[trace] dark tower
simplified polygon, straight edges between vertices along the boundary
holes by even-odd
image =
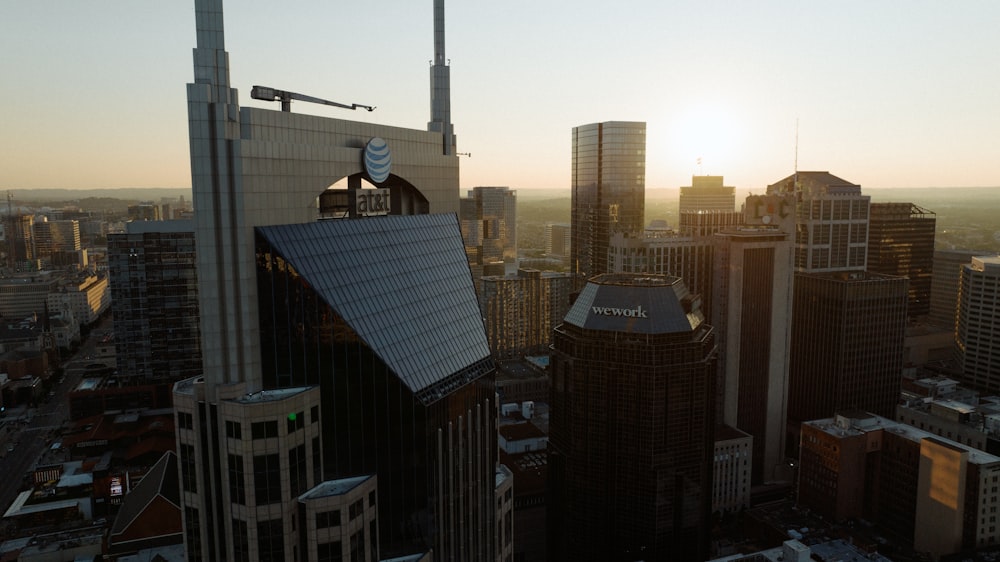
[[[706,560],[710,519],[716,359],[715,331],[703,321],[697,296],[690,294],[680,278],[650,275],[611,274],[592,277],[554,334],[550,422],[548,523],[551,560]]]

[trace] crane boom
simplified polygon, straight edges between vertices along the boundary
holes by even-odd
[[[361,104],[345,104],[305,95],[276,89],[270,87],[254,85],[251,91],[251,98],[266,101],[280,101],[282,105],[281,110],[285,112],[290,112],[290,104],[292,100],[308,102],[354,110],[361,108],[365,109],[370,112],[374,111],[375,107]]]

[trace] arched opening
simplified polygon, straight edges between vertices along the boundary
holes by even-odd
[[[357,173],[340,179],[321,193],[318,198],[318,220],[386,215],[412,215],[429,213],[429,204],[427,198],[413,185],[401,177],[391,174],[385,181],[378,185],[373,184],[366,173]]]

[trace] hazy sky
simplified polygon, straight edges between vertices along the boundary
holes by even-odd
[[[866,187],[1000,186],[1000,2],[993,0],[944,2],[940,0],[774,1],[505,0],[493,1],[447,1],[447,56],[451,60],[453,117],[460,151],[473,153],[461,165],[461,186],[506,185],[517,189],[569,187],[571,127],[602,120],[647,121],[647,188],[687,186],[695,173],[725,175],[727,185],[758,189],[793,171],[797,123],[799,170],[826,170]],[[195,45],[194,0],[147,1],[127,0],[0,0],[0,190],[40,187],[190,187],[185,84],[192,81],[192,50]],[[432,0],[384,0],[380,2],[228,0],[225,4],[226,38],[233,82],[244,105],[268,105],[249,99],[250,86],[261,84],[343,102],[379,106],[373,114],[297,103],[294,111],[424,129],[429,118],[429,64],[432,52]]]

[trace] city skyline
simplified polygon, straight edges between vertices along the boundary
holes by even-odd
[[[724,175],[739,188],[761,188],[794,168],[798,128],[798,169],[838,170],[867,187],[1000,186],[1000,163],[987,139],[1000,123],[993,101],[1000,96],[1000,76],[990,73],[1000,42],[989,26],[1000,17],[1000,5],[982,1],[954,6],[929,2],[900,4],[852,2],[806,8],[790,2],[737,6],[716,2],[677,6],[635,1],[622,8],[591,2],[565,13],[553,3],[474,6],[453,2],[448,6],[448,54],[452,67],[452,115],[462,160],[461,187],[508,185],[513,189],[570,188],[570,143],[566,131],[582,123],[633,119],[648,122],[647,188],[686,186],[692,174]],[[88,5],[11,4],[0,28],[0,45],[13,55],[0,62],[0,70],[18,95],[1,112],[0,189],[190,186],[184,83],[189,83],[194,14],[193,2],[143,6],[108,0],[99,11]],[[310,0],[291,6],[246,1],[227,9],[227,49],[241,105],[267,106],[249,98],[250,85],[261,84],[343,102],[376,105],[377,111],[352,113],[303,103],[292,104],[296,112],[423,128],[430,107],[425,66],[432,57],[430,3],[393,0],[347,11]]]

